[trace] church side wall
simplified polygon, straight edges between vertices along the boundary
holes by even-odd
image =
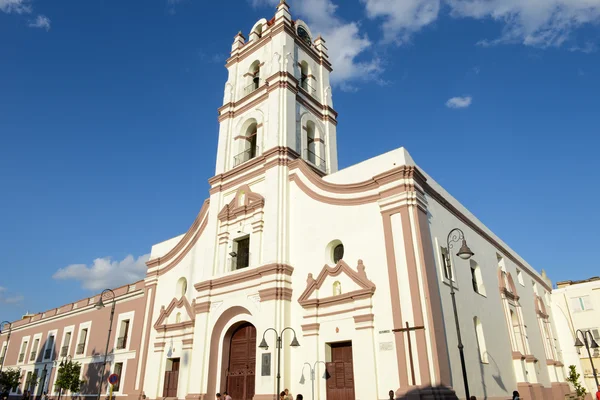
[[[546,288],[539,283],[539,278],[529,275],[527,271],[519,267],[491,243],[438,203],[436,199],[427,196],[431,235],[435,256],[452,370],[452,381],[457,393],[464,393],[455,324],[448,280],[444,278],[442,263],[442,247],[446,247],[446,239],[449,232],[457,227],[463,230],[469,246],[475,254],[470,261],[465,261],[456,256],[460,243],[454,245],[452,252],[452,260],[456,298],[462,338],[465,348],[465,354],[471,394],[493,398],[504,398],[511,395],[513,390],[520,390],[522,386],[517,380],[513,366],[513,358],[510,338],[511,332],[506,320],[499,290],[498,270],[499,264],[497,255],[502,256],[506,271],[515,277],[515,285],[526,329],[526,335],[531,354],[538,360],[527,372],[527,381],[537,387],[537,392],[551,395],[552,382],[547,368],[542,334],[539,329],[534,300],[533,283],[537,286],[538,293],[545,299]],[[473,320],[475,316],[482,322],[487,351],[487,362],[481,362]],[[473,261],[479,265],[486,295],[475,292],[472,284],[471,267]],[[517,270],[522,271],[522,283],[517,280]]]

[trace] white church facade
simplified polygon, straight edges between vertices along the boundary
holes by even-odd
[[[187,233],[153,246],[145,280],[119,290],[117,312],[122,337],[129,338],[128,348],[110,355],[108,371],[120,371],[123,389],[117,396],[141,399],[213,400],[218,392],[228,391],[234,400],[273,400],[277,391],[285,388],[310,400],[314,385],[314,400],[387,400],[390,389],[397,398],[466,398],[451,291],[454,287],[458,321],[464,349],[464,371],[470,394],[480,399],[508,399],[516,389],[524,399],[563,399],[570,393],[553,324],[550,281],[523,260],[420,168],[403,147],[338,171],[336,125],[329,76],[332,70],[323,38],[314,38],[306,23],[292,19],[288,5],[282,0],[273,19],[257,21],[247,39],[240,33],[235,37],[227,67],[229,73],[219,117],[220,126],[215,176],[210,179],[210,194]],[[62,324],[77,333],[88,324],[78,346],[63,338],[65,354],[81,355],[86,371],[98,371],[101,354],[87,354],[86,340],[103,350],[108,314],[94,313],[95,297],[15,323],[5,367],[20,364],[18,344],[52,327],[54,337],[64,337]],[[467,259],[456,256],[464,238],[474,255]],[[33,367],[46,372],[45,358]],[[5,331],[0,337],[0,346],[7,347]]]
[[[234,37],[223,104],[219,111],[220,125],[216,173],[210,181],[210,195],[187,234],[153,246],[146,284],[149,291],[146,334],[149,351],[143,390],[149,398],[172,397],[190,400],[213,399],[217,392],[227,391],[236,399],[272,399],[277,389],[277,336],[285,328],[282,340],[280,388],[309,397],[313,377],[317,399],[385,399],[391,389],[397,394],[432,392],[431,387],[453,387],[459,397],[465,394],[449,283],[455,286],[470,394],[490,399],[505,399],[518,389],[526,399],[561,399],[570,392],[557,351],[548,307],[550,284],[429,177],[415,163],[403,148],[337,171],[336,133],[337,113],[333,110],[326,42],[320,37],[313,40],[308,25],[292,18],[287,4],[282,0],[272,21],[260,20],[252,29],[247,42],[241,33]],[[459,226],[475,255],[467,262],[453,255],[452,268],[445,259],[446,235]],[[451,396],[451,391],[436,389],[437,397]],[[269,349],[258,348],[264,337]],[[177,380],[165,377],[176,371]],[[295,337],[300,347],[290,346]]]

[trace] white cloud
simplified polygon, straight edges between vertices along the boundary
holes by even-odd
[[[442,6],[449,6],[451,16],[458,18],[467,17],[477,19],[492,19],[503,24],[502,34],[498,38],[479,40],[478,45],[489,46],[507,43],[516,43],[543,48],[552,46],[557,47],[562,45],[570,38],[573,31],[582,26],[600,22],[600,0],[360,0],[365,6],[369,18],[384,20],[382,27],[385,41],[391,40],[402,43],[408,41],[413,34],[437,20]],[[587,45],[580,49],[576,46],[573,48],[588,52],[593,48]]]
[[[293,3],[291,12],[306,21],[314,35],[321,34],[326,41],[326,45],[328,49],[329,59],[333,66],[334,70],[331,76],[332,84],[338,86],[343,90],[354,90],[355,88],[347,82],[358,80],[377,80],[383,69],[381,60],[372,54],[367,54],[372,48],[373,44],[366,34],[362,33],[358,22],[345,22],[336,16],[337,5],[330,0],[301,0]],[[279,0],[251,0],[254,6],[268,5],[273,6],[278,4]]]
[[[395,41],[399,44],[408,42],[413,34],[436,20],[440,10],[440,0],[360,0],[365,6],[368,17],[373,19],[380,18],[384,21],[382,27],[385,42]]]
[[[29,13],[32,11],[31,7],[28,3],[28,0],[0,0],[0,11],[7,13],[16,13],[18,14]]]
[[[467,108],[471,105],[472,101],[472,97],[470,96],[465,96],[463,97],[454,97],[450,99],[446,102],[446,106],[449,108],[454,109],[458,109]]]
[[[91,290],[100,290],[106,288],[116,287],[145,278],[147,267],[145,263],[149,258],[149,253],[136,259],[130,254],[121,261],[114,261],[109,257],[95,259],[89,267],[84,264],[74,264],[58,270],[53,276],[54,279],[61,280],[73,280],[80,281],[83,288]]]
[[[34,28],[40,28],[45,29],[49,31],[51,26],[51,22],[49,18],[43,15],[38,15],[36,19],[30,22],[28,26]]]
[[[10,293],[9,292],[5,287],[0,287],[0,304],[11,305],[21,304],[24,299],[24,296],[18,294],[14,294]]]

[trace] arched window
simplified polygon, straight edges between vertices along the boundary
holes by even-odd
[[[301,74],[301,87],[306,90],[308,91],[309,83],[309,67],[307,62],[303,60],[300,64]]]
[[[343,259],[344,253],[344,248],[343,244],[340,243],[335,246],[333,250],[333,259],[336,264],[341,260]]]
[[[341,284],[339,281],[335,281],[333,285],[333,296],[337,296],[342,294]]]
[[[480,267],[474,260],[470,260],[471,273],[473,290],[477,293],[485,296],[486,294]]]
[[[248,83],[244,91],[244,95],[250,94],[257,89],[260,85],[260,61],[256,60],[251,64],[248,72],[246,75],[248,78],[247,83]]]
[[[176,297],[180,298],[184,296],[186,296],[185,295],[187,291],[187,282],[186,278],[182,277],[177,281],[176,290]]]
[[[179,323],[181,322],[181,313],[177,313],[176,316],[176,321],[174,322]]]
[[[480,361],[483,363],[487,363],[489,362],[488,358],[487,349],[484,336],[483,328],[481,322],[478,317],[474,317],[474,325],[476,336],[480,357]]]
[[[316,160],[317,156],[316,154],[315,133],[315,123],[312,121],[307,121],[306,131],[307,139],[307,145],[306,158],[310,163],[316,164]]]
[[[250,119],[244,123],[241,134],[235,139],[241,141],[238,148],[239,153],[234,158],[234,166],[237,166],[247,161],[256,157],[258,150],[257,141],[258,129],[258,125],[255,119]]]

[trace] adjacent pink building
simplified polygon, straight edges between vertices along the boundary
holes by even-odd
[[[22,372],[21,385],[10,392],[11,397],[22,396],[25,390],[29,390],[33,396],[40,396],[46,391],[50,397],[57,398],[59,393],[55,383],[60,362],[68,358],[81,364],[81,379],[85,381],[80,393],[61,394],[92,398],[98,394],[100,380],[102,383],[102,394],[107,392],[107,378],[110,373],[116,373],[122,377],[114,389],[114,396],[138,397],[140,392],[141,366],[145,353],[140,347],[146,302],[146,290],[143,281],[113,289],[115,296],[115,310],[104,377],[100,377],[107,342],[112,302],[112,295],[104,296],[105,308],[95,309],[100,294],[34,315],[28,315],[18,321],[12,323],[9,342],[7,324],[0,336],[0,354],[3,359],[3,368],[19,368]],[[35,373],[40,380],[36,383],[28,385]]]

